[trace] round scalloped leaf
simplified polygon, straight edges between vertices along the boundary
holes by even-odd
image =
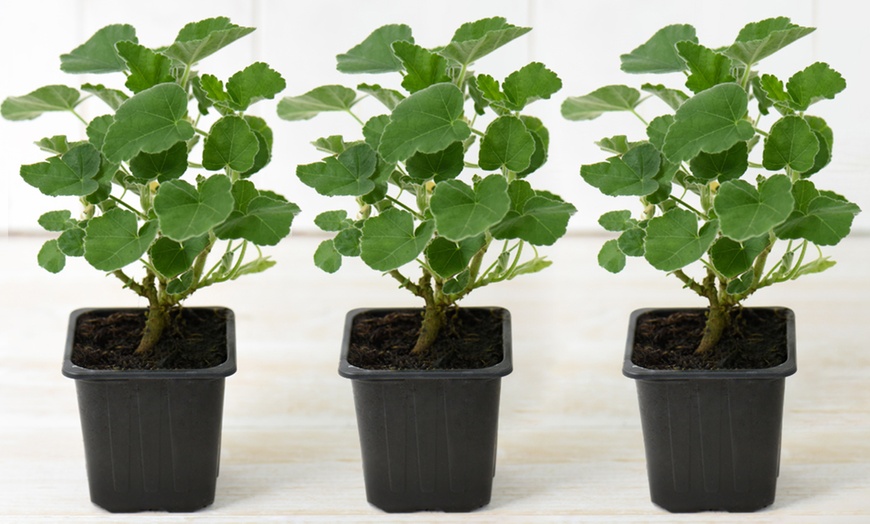
[[[468,265],[485,243],[484,235],[480,235],[457,242],[450,241],[443,237],[437,237],[426,247],[426,258],[432,270],[443,279],[448,279],[467,268]]]
[[[202,235],[180,243],[165,237],[158,238],[149,250],[152,263],[155,269],[167,279],[171,279],[183,273],[191,268],[197,257],[208,245],[208,235]]]
[[[440,235],[450,240],[458,241],[479,235],[503,219],[510,207],[511,200],[508,194],[508,184],[501,175],[491,175],[478,182],[472,187],[459,180],[451,180],[438,184],[433,192],[430,202],[430,209],[433,215]]]
[[[81,100],[81,95],[78,90],[62,85],[49,85],[37,89],[26,95],[6,98],[0,106],[0,113],[6,120],[28,120],[36,118],[45,112],[56,111],[69,111],[75,108]]]
[[[514,172],[521,172],[529,168],[533,156],[536,150],[536,146],[534,138],[519,118],[511,116],[504,116],[496,119],[488,126],[480,145],[479,160],[480,168],[486,170],[497,170],[503,167]]]
[[[154,198],[153,208],[158,218],[163,235],[179,242],[202,235],[223,222],[233,210],[235,201],[231,191],[232,185],[228,177],[221,175],[214,175],[200,183],[198,188],[182,180],[174,180],[161,184]]]
[[[84,43],[73,50],[69,53],[61,55],[61,70],[67,73],[81,74],[86,73],[107,73],[125,71],[125,62],[119,55],[115,47],[117,43],[125,41],[134,43],[138,42],[134,26],[123,24],[115,24],[102,27]]]
[[[394,42],[401,41],[414,42],[410,26],[402,24],[392,24],[379,27],[367,36],[365,40],[352,48],[345,53],[337,55],[337,70],[343,73],[383,73],[400,71],[402,67],[401,61],[395,56],[391,47]]]
[[[684,267],[700,259],[707,251],[717,235],[718,229],[718,224],[715,220],[707,223],[698,230],[698,217],[690,211],[676,208],[650,220],[646,229],[645,250],[644,257],[654,267],[660,270],[670,272]]]
[[[390,271],[412,261],[422,252],[434,233],[435,225],[433,221],[422,222],[415,230],[413,216],[409,213],[395,208],[391,208],[374,217],[367,219],[363,225],[361,243],[361,258],[371,268],[381,271]]]
[[[178,142],[167,150],[157,153],[140,153],[130,160],[129,165],[132,175],[141,182],[156,180],[163,182],[181,177],[188,168],[188,150],[185,142]]]
[[[686,24],[680,25],[668,25],[659,30],[646,42],[629,53],[620,56],[622,71],[629,73],[659,73],[680,72],[686,69],[686,64],[677,51],[676,44],[683,41],[698,42],[694,26]]]
[[[769,241],[769,235],[762,235],[758,237],[749,239],[741,243],[726,237],[720,237],[710,249],[711,260],[717,271],[727,278],[734,278],[750,270],[758,256],[767,248]]]
[[[714,210],[719,219],[722,234],[738,242],[742,242],[769,232],[788,218],[794,208],[795,201],[792,195],[792,183],[786,175],[775,175],[758,183],[758,189],[744,180],[734,180],[723,183],[719,189],[713,203]]]
[[[820,149],[819,141],[809,124],[801,116],[785,116],[776,122],[771,128],[769,134],[764,143],[763,156],[763,165],[767,170],[776,171],[785,168],[798,172],[808,171],[814,167],[816,157]]]
[[[29,165],[21,165],[20,174],[24,181],[37,188],[44,194],[51,196],[62,196],[66,195],[85,196],[97,191],[99,184],[96,178],[100,170],[101,157],[98,151],[89,143],[84,143],[74,147],[61,156],[50,157],[46,162]]]
[[[623,196],[627,195],[644,196],[653,193],[659,189],[659,184],[655,179],[661,165],[661,155],[651,143],[644,143],[631,149],[621,157],[612,157],[605,162],[581,166],[581,176],[585,181],[605,194],[611,196]]]
[[[158,232],[158,225],[156,221],[149,221],[139,227],[136,215],[123,209],[115,208],[98,217],[93,218],[88,222],[84,244],[84,257],[94,268],[105,271],[114,271],[134,262],[144,255],[155,238]]]
[[[375,183],[372,179],[377,167],[377,154],[366,144],[362,143],[351,147],[336,157],[327,157],[321,162],[297,166],[296,174],[301,181],[321,194],[327,196],[347,195],[354,196],[360,196],[370,193],[375,187]]]
[[[259,151],[260,141],[245,120],[238,116],[225,116],[214,123],[204,143],[202,164],[205,169],[216,171],[228,167],[233,170],[242,173],[247,171],[253,167]]]

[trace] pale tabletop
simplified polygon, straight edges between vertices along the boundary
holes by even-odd
[[[4,522],[315,522],[842,522],[870,522],[870,322],[868,314],[870,236],[853,236],[829,252],[840,264],[824,274],[810,276],[790,286],[762,291],[747,305],[784,305],[796,311],[798,339],[798,373],[787,380],[781,467],[776,502],[761,513],[672,515],[650,504],[634,383],[620,374],[628,313],[638,307],[703,305],[674,278],[653,271],[634,259],[622,275],[609,275],[594,262],[603,237],[573,236],[544,251],[555,263],[542,273],[476,292],[466,305],[500,305],[512,311],[515,372],[503,380],[497,469],[491,505],[471,514],[428,513],[388,515],[366,504],[350,383],[336,374],[344,313],[356,307],[417,305],[393,283],[352,260],[334,276],[321,273],[310,261],[320,237],[299,235],[268,251],[280,263],[271,271],[200,292],[189,305],[225,305],[237,313],[238,373],[227,380],[221,465],[215,505],[193,514],[109,514],[89,502],[74,384],[59,373],[69,311],[82,306],[142,306],[115,281],[87,268],[81,260],[71,261],[61,275],[51,275],[34,264],[42,238],[0,238],[2,317],[0,353],[0,519]]]

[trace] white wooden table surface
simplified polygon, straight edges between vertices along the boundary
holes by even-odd
[[[798,373],[787,381],[781,472],[775,505],[759,513],[671,515],[650,504],[634,385],[620,370],[628,314],[636,307],[702,305],[674,279],[657,273],[633,259],[624,274],[613,276],[598,268],[594,259],[603,238],[574,236],[545,251],[556,264],[544,272],[476,292],[465,305],[500,305],[512,310],[516,370],[503,381],[497,473],[491,505],[474,513],[457,515],[434,513],[387,515],[369,506],[365,500],[350,383],[336,375],[343,316],[353,307],[416,305],[414,298],[354,260],[332,277],[315,268],[310,259],[320,237],[296,236],[269,251],[280,264],[266,273],[200,292],[189,305],[229,305],[237,315],[239,372],[227,380],[221,468],[215,505],[194,514],[109,514],[89,502],[74,384],[59,374],[68,313],[79,306],[142,306],[115,282],[73,260],[61,275],[50,275],[34,264],[42,238],[0,238],[2,306],[0,338],[0,522],[179,522],[809,522],[870,522],[870,318],[869,236],[854,236],[829,252],[840,264],[825,274],[806,277],[792,286],[761,291],[748,305],[787,305],[796,311],[798,331]]]

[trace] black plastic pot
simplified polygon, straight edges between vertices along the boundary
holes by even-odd
[[[111,512],[133,512],[153,510],[177,512],[195,511],[211,504],[214,500],[219,463],[225,378],[236,371],[234,314],[225,308],[227,323],[227,360],[212,368],[191,370],[139,371],[111,371],[86,369],[72,364],[71,357],[78,316],[100,309],[78,309],[71,314],[62,374],[75,380],[81,421],[90,494],[92,502]]]
[[[359,308],[347,314],[339,371],[340,375],[352,380],[360,441],[367,499],[371,504],[387,512],[437,511],[468,512],[486,505],[490,501],[495,470],[501,378],[512,371],[510,314],[506,309],[494,308],[501,316],[503,325],[504,359],[495,366],[473,370],[437,371],[386,371],[361,369],[347,363],[352,322],[358,314],[372,310]]]
[[[796,373],[794,312],[784,308],[775,308],[786,316],[788,359],[782,365],[764,369],[705,371],[652,370],[633,365],[631,357],[638,317],[650,311],[668,311],[647,309],[635,311],[631,316],[623,369],[624,375],[636,380],[652,502],[671,512],[727,511],[732,512],[754,512],[773,503],[779,469],[785,377]]]

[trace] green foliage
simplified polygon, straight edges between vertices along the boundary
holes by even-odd
[[[257,101],[274,98],[285,86],[282,76],[263,63],[254,63],[231,76],[225,84],[214,76],[193,71],[194,64],[254,30],[215,17],[185,26],[171,45],[152,49],[139,44],[132,25],[112,25],[99,30],[86,42],[61,58],[61,69],[68,73],[113,74],[117,89],[100,84],[83,84],[80,91],[94,95],[94,101],[106,104],[91,121],[85,121],[77,109],[84,99],[78,89],[61,85],[44,86],[24,96],[8,97],[2,104],[2,117],[11,120],[28,120],[50,111],[70,112],[87,127],[80,141],[60,135],[40,139],[36,145],[49,155],[44,162],[20,166],[22,179],[48,196],[78,196],[82,213],[66,210],[51,211],[40,216],[40,226],[59,235],[45,243],[37,257],[39,265],[52,272],[62,271],[68,257],[80,257],[98,270],[117,276],[126,287],[147,299],[157,318],[198,289],[266,269],[274,263],[248,246],[274,245],[289,234],[292,219],[300,210],[275,192],[257,189],[248,178],[270,162],[273,133],[264,119],[244,114]],[[220,259],[209,266],[207,257],[222,244]],[[140,275],[127,274],[129,265],[141,264]],[[155,342],[144,339],[139,349],[146,351]]]
[[[712,311],[734,307],[759,289],[827,269],[834,264],[817,247],[835,245],[848,235],[859,207],[836,193],[819,189],[807,178],[820,172],[832,159],[833,132],[822,118],[805,113],[815,103],[833,98],[846,87],[842,76],[825,63],[816,62],[783,81],[756,68],[759,62],[815,30],[792,24],[787,18],[775,18],[745,25],[731,45],[710,47],[699,44],[691,25],[666,26],[629,54],[621,56],[623,71],[630,73],[678,73],[676,85],[644,84],[640,89],[662,100],[668,110],[647,121],[639,115],[640,93],[630,86],[608,85],[583,96],[567,98],[561,107],[565,119],[590,120],[610,111],[626,111],[637,115],[644,124],[636,138],[626,133],[603,139],[597,144],[613,155],[605,161],[581,166],[582,179],[608,196],[632,195],[640,198],[642,214],[637,220],[626,210],[608,212],[599,219],[603,228],[620,236],[606,241],[599,254],[599,264],[608,271],[621,272],[628,256],[643,256],[653,267],[676,275],[686,287],[708,299]],[[695,262],[704,268],[701,279],[686,273]],[[714,335],[699,346],[707,350]],[[679,81],[691,91],[691,97],[682,90]]]
[[[549,134],[540,119],[522,113],[533,102],[548,99],[561,88],[561,79],[541,63],[532,63],[519,68],[501,81],[471,68],[473,63],[529,31],[496,17],[462,25],[446,45],[429,49],[416,43],[408,26],[388,25],[375,30],[361,43],[337,57],[338,70],[347,73],[395,73],[393,84],[359,84],[356,89],[335,85],[321,86],[299,96],[283,98],[278,105],[278,116],[290,121],[307,119],[325,111],[345,111],[361,126],[358,137],[329,136],[313,142],[316,148],[328,155],[321,161],[296,167],[298,179],[324,196],[353,196],[358,213],[351,219],[343,209],[320,214],[314,223],[334,236],[319,245],[313,257],[316,265],[329,273],[339,270],[344,258],[357,257],[374,270],[388,274],[426,302],[426,318],[444,311],[476,288],[547,268],[549,262],[537,254],[535,246],[551,245],[564,234],[574,207],[552,193],[533,189],[526,177],[546,164]],[[405,277],[405,266],[416,261],[422,274],[419,279]],[[368,118],[357,117],[358,106],[372,111]],[[415,351],[423,351],[429,342],[421,338]],[[438,331],[432,324],[423,332]]]

